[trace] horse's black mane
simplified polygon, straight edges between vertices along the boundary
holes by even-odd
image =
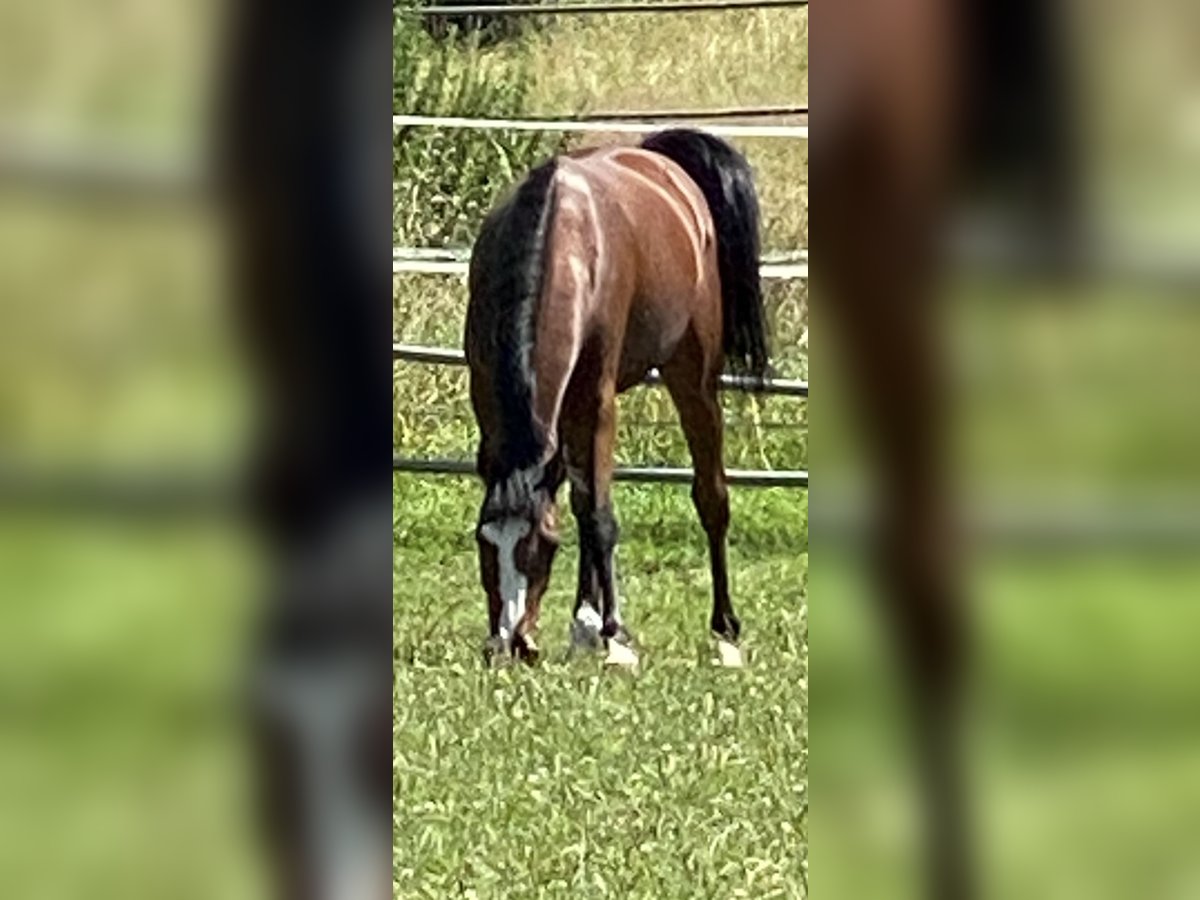
[[[532,503],[537,486],[528,479],[514,476],[536,465],[542,459],[547,439],[534,419],[532,405],[535,376],[530,359],[543,280],[545,244],[552,225],[555,161],[551,160],[532,170],[507,203],[498,208],[485,222],[472,258],[469,325],[479,346],[489,352],[493,371],[494,399],[498,407],[501,434],[487,437],[494,441],[486,460],[480,459],[480,473],[488,483],[490,498],[493,487],[509,482],[496,495],[515,510]]]

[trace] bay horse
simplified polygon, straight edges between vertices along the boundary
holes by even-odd
[[[480,433],[476,469],[486,488],[476,527],[482,586],[487,595],[489,631],[484,657],[536,660],[539,652],[533,636],[557,547],[556,494],[564,478],[570,481],[570,503],[580,531],[580,561],[571,646],[608,646],[611,662],[637,663],[622,619],[613,563],[618,530],[611,497],[617,397],[657,367],[678,411],[694,467],[692,497],[708,541],[712,580],[711,628],[726,663],[737,664],[740,625],[729,596],[725,544],[730,515],[722,452],[722,413],[716,391],[723,368],[762,379],[768,366],[768,337],[759,276],[759,210],[750,166],[741,154],[716,136],[687,128],[653,133],[637,147],[611,146],[564,153],[535,168],[486,219],[472,251],[464,345],[470,373],[470,397]]]

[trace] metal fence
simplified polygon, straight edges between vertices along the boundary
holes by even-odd
[[[720,376],[719,387],[724,390],[734,390],[769,395],[807,398],[809,394],[808,382],[804,380],[767,377],[762,379],[725,373]],[[456,349],[433,347],[394,342],[392,346],[392,357],[394,361],[455,366],[466,366],[465,352]],[[643,382],[648,385],[662,384],[661,374],[656,370],[651,370]]]
[[[654,121],[589,121],[571,117],[555,120],[540,118],[509,119],[405,114],[392,116],[392,127],[398,130],[414,127],[458,128],[480,130],[534,131],[554,131],[566,133],[647,134],[660,130],[662,123]],[[723,137],[808,139],[809,125],[761,124],[756,125],[689,122],[687,127]]]
[[[748,470],[726,469],[726,478],[730,484],[752,487],[808,487],[808,472],[801,470]],[[393,470],[414,473],[456,475],[476,475],[475,463],[467,460],[442,458],[414,459],[393,455]],[[617,467],[614,472],[614,477],[617,482],[690,484],[693,477],[692,469],[667,467]]]
[[[808,398],[808,382],[801,380],[774,378],[759,379],[723,374],[719,385],[721,389],[743,391],[770,395]],[[809,477],[806,470],[744,470],[728,469],[725,476],[730,484],[751,487],[808,487]],[[410,363],[461,367],[467,365],[464,352],[456,349],[433,347],[393,342],[392,360]],[[393,470],[414,473],[454,475],[475,475],[475,464],[468,460],[443,458],[412,458],[393,454]],[[691,483],[692,470],[684,468],[662,467],[618,467],[615,472],[615,480],[623,482],[646,483]],[[648,385],[661,385],[661,375],[653,369],[643,382]]]
[[[808,124],[749,124],[703,121],[710,120],[779,118],[807,116],[808,105],[659,111],[582,113],[558,117],[535,116],[503,119],[411,114],[393,115],[392,126],[401,136],[413,127],[642,135],[655,131],[669,123],[680,123],[721,137],[808,139]],[[692,2],[481,5],[446,5],[409,8],[406,13],[425,16],[594,14],[599,13],[654,13],[797,7],[807,6],[807,0],[700,0]],[[468,249],[398,248],[393,249],[393,274],[465,275],[469,269]],[[720,388],[807,399],[807,381],[777,378],[756,379],[722,374]],[[726,470],[730,484],[769,487],[808,487],[808,471]],[[393,343],[393,360],[411,363],[462,366],[466,357],[460,350]],[[474,463],[459,459],[416,459],[393,455],[394,471],[458,475],[475,474]],[[658,467],[617,468],[615,480],[646,483],[691,483],[692,473],[690,469]],[[808,279],[807,251],[761,260],[760,276],[766,279]],[[661,384],[661,374],[652,370],[644,381],[649,385]]]
[[[431,253],[422,248],[408,248],[394,247],[393,252],[392,275],[411,274],[428,274],[466,276],[469,270],[469,250],[462,254],[450,250],[442,257],[435,252]],[[778,258],[775,262],[765,258],[760,264],[760,277],[766,280],[800,280],[808,278],[809,270],[806,252]]]
[[[520,4],[501,5],[497,4],[477,4],[394,7],[396,12],[418,16],[462,16],[466,15],[495,16],[546,16],[564,14],[578,15],[597,14],[622,14],[686,12],[704,12],[808,7],[808,0],[667,0],[667,2],[619,2]]]
[[[807,381],[794,379],[770,378],[759,379],[727,374],[721,374],[719,385],[721,389],[806,399],[810,395]],[[744,470],[728,469],[725,474],[730,484],[751,487],[770,487],[807,488],[810,482],[807,470]],[[393,342],[392,355],[394,361],[422,364],[462,367],[466,365],[465,352],[456,349],[424,346]],[[413,473],[455,475],[475,475],[475,464],[468,460],[443,458],[412,458],[393,454],[393,470]],[[615,480],[623,482],[646,483],[691,483],[693,473],[690,469],[667,467],[618,467],[615,472]],[[658,370],[650,370],[643,383],[649,385],[662,384],[662,378]]]

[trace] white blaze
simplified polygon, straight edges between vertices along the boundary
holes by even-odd
[[[485,523],[481,530],[482,537],[496,547],[500,578],[500,591],[502,606],[499,628],[500,637],[507,642],[515,635],[517,625],[525,614],[527,590],[528,586],[526,577],[517,569],[515,557],[516,544],[530,532],[530,524],[525,519],[509,518],[500,523]]]

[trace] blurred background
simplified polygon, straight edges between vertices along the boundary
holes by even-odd
[[[950,481],[963,519],[961,598],[967,609],[971,651],[963,678],[969,835],[980,895],[1003,897],[1191,897],[1200,892],[1200,871],[1189,843],[1200,822],[1200,776],[1196,598],[1200,596],[1200,277],[1200,146],[1195,135],[1200,91],[1195,8],[1176,3],[1100,3],[954,5],[960,18],[954,46],[966,71],[991,72],[984,89],[969,90],[967,177],[956,182],[942,239],[948,248],[934,298],[922,312],[941,340]],[[845,375],[859,365],[832,336],[828,306],[840,297],[818,281],[814,285],[810,459],[814,480],[810,533],[812,859],[814,891],[840,896],[927,896],[921,865],[921,815],[891,636],[879,612],[891,599],[864,547],[878,447],[856,424]],[[823,125],[836,129],[837,23],[813,9],[814,236],[838,197],[821,189],[835,164],[819,160]],[[899,22],[933,9],[950,20],[950,5],[902,3]],[[894,23],[888,39],[917,34],[921,31]],[[879,254],[866,247],[860,264],[870,267]]]
[[[249,775],[237,738],[235,703],[251,618],[256,566],[253,542],[232,512],[233,472],[247,434],[248,384],[230,325],[215,215],[202,179],[221,4],[68,1],[45,4],[13,2],[0,11],[0,541],[0,878],[8,895],[26,897],[244,897],[261,895],[249,801]]]

